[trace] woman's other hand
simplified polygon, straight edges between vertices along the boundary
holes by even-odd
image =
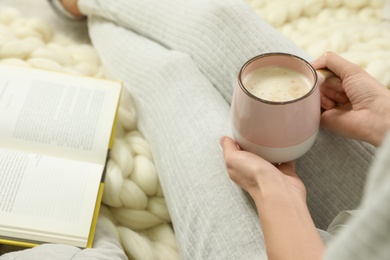
[[[312,63],[313,67],[316,69],[326,68],[332,71],[337,77],[328,78],[320,87],[321,91],[321,104],[324,111],[321,117],[321,123],[323,127],[328,128],[337,133],[346,137],[352,138],[368,142],[374,145],[379,146],[390,127],[390,91],[360,67],[331,52],[327,52]]]

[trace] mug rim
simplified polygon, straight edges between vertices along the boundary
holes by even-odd
[[[318,76],[316,71],[310,63],[306,60],[301,57],[298,56],[293,54],[281,52],[272,52],[268,53],[264,53],[256,56],[252,58],[245,62],[243,66],[241,68],[238,75],[238,84],[245,94],[254,99],[261,102],[269,104],[278,105],[283,105],[297,102],[304,99],[309,96],[315,91],[318,86]],[[314,76],[314,82],[309,92],[308,92],[304,95],[298,98],[292,100],[284,101],[271,101],[266,99],[260,98],[254,95],[248,91],[242,82],[241,78],[244,71],[251,63],[261,58],[267,57],[269,56],[287,56],[303,61],[305,64],[310,70]]]

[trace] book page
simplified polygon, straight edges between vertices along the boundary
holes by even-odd
[[[105,160],[120,93],[120,83],[116,82],[44,71],[39,70],[5,66],[0,65],[0,121],[3,123],[0,128],[0,147],[24,150],[34,152],[39,151],[46,154],[75,159],[81,159],[93,162],[104,162]]]
[[[0,148],[0,234],[9,236],[13,233],[7,233],[11,227],[21,232],[18,236],[23,238],[22,232],[29,232],[36,235],[40,233],[49,236],[61,234],[65,234],[70,236],[87,238],[88,235],[103,169],[101,165],[57,158],[51,158],[43,155],[23,152]]]

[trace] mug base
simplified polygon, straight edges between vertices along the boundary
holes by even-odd
[[[300,143],[295,145],[284,147],[274,147],[264,146],[253,143],[249,141],[243,137],[233,128],[233,135],[235,140],[243,150],[256,154],[271,163],[282,163],[295,160],[303,155],[311,148],[315,141],[318,133],[318,130],[314,133],[307,139]]]

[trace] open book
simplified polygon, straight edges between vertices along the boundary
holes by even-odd
[[[93,240],[103,189],[104,171],[109,148],[113,141],[115,123],[121,92],[121,82],[65,74],[42,70],[5,65],[0,65],[0,243],[27,246],[32,246],[43,243],[60,243],[82,247],[91,247]]]

